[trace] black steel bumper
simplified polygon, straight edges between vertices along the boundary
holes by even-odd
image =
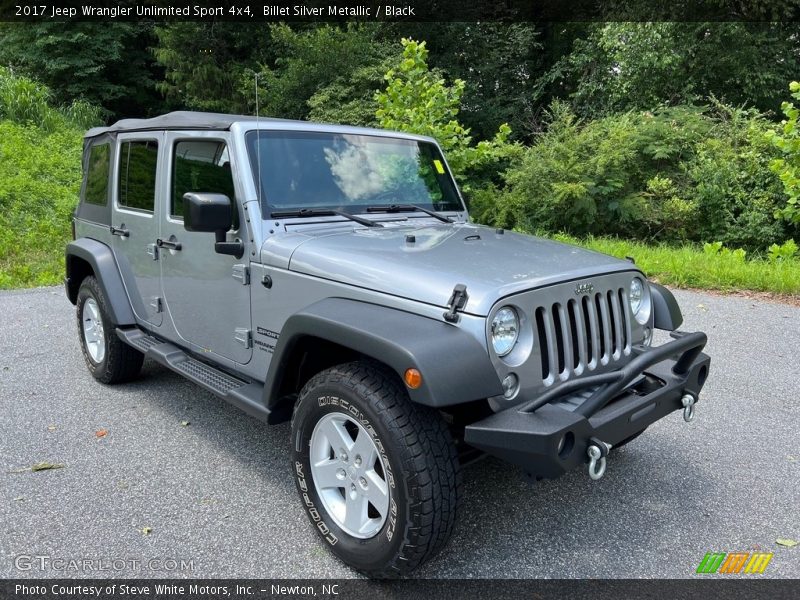
[[[520,466],[536,478],[554,478],[579,465],[588,462],[587,449],[594,439],[613,446],[630,437],[670,413],[684,408],[682,398],[688,394],[696,400],[709,372],[710,358],[701,352],[707,340],[705,333],[673,333],[675,340],[661,346],[638,349],[634,358],[620,370],[566,382],[557,388],[529,402],[500,412],[466,427],[465,442],[485,452]],[[580,397],[580,402],[565,402],[570,395]],[[593,390],[587,399],[587,390]]]

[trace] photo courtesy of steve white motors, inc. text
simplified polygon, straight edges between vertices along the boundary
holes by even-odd
[[[398,4],[375,5],[371,6],[331,4],[322,6],[308,6],[304,4],[290,5],[261,5],[252,7],[248,5],[178,4],[167,6],[157,6],[146,4],[130,6],[110,6],[87,4],[77,6],[61,6],[38,4],[16,4],[12,14],[17,17],[31,17],[60,19],[93,18],[122,18],[143,17],[147,18],[160,17],[192,17],[201,19],[210,17],[247,18],[261,17],[274,18],[287,18],[291,17],[314,18],[359,17],[363,18],[412,17],[417,16],[413,6]]]
[[[194,596],[220,597],[253,595],[259,593],[275,596],[296,595],[307,597],[314,596],[339,596],[339,584],[334,583],[313,585],[287,585],[272,583],[267,587],[263,585],[259,586],[234,584],[228,585],[188,584],[139,584],[135,585],[110,583],[106,585],[60,584],[15,584],[14,591],[16,596],[31,596],[40,597],[49,595],[57,596],[109,598],[117,596],[148,597],[154,594],[159,597],[172,595],[177,596],[189,595]]]

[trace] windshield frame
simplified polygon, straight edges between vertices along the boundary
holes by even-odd
[[[282,212],[306,208],[316,210],[334,209],[357,215],[368,214],[374,217],[376,213],[368,213],[367,208],[381,204],[365,197],[364,203],[339,205],[334,203],[299,206],[271,205],[262,198],[262,183],[260,176],[257,141],[261,135],[279,136],[283,134],[290,136],[304,135],[373,137],[388,141],[395,140],[409,144],[429,144],[440,159],[445,172],[440,174],[452,188],[453,200],[458,204],[441,210],[431,203],[420,203],[424,206],[442,214],[453,214],[460,215],[467,212],[466,203],[439,144],[433,138],[383,130],[376,130],[342,126],[329,126],[316,128],[314,123],[303,123],[301,127],[284,126],[276,127],[252,127],[242,131],[244,154],[251,172],[253,188],[264,220],[272,220],[271,212]],[[416,214],[420,218],[432,218],[421,212],[402,213],[404,219]],[[386,206],[393,204],[408,204],[398,199],[386,202]],[[279,217],[283,219],[293,219],[297,217]]]

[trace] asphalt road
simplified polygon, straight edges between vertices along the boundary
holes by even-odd
[[[266,426],[158,365],[147,362],[140,381],[111,388],[96,383],[86,370],[79,348],[73,310],[60,288],[0,293],[0,577],[84,576],[157,577],[349,577],[355,575],[320,544],[299,503],[287,463],[288,426]],[[490,458],[465,470],[466,496],[456,533],[443,554],[415,573],[420,576],[510,578],[549,577],[691,577],[706,551],[774,551],[764,577],[800,577],[800,546],[788,548],[775,544],[778,538],[800,539],[800,350],[800,307],[690,292],[676,292],[686,317],[685,329],[707,331],[713,367],[693,423],[687,425],[677,413],[656,424],[643,436],[611,457],[606,477],[593,483],[583,468],[557,480],[528,485],[517,469]],[[13,472],[43,461],[66,465],[58,470]],[[91,560],[79,568],[56,560]]]

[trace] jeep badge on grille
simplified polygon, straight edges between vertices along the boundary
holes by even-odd
[[[594,290],[594,286],[590,283],[583,283],[581,284],[577,284],[575,290],[575,294],[578,295],[590,294]]]

